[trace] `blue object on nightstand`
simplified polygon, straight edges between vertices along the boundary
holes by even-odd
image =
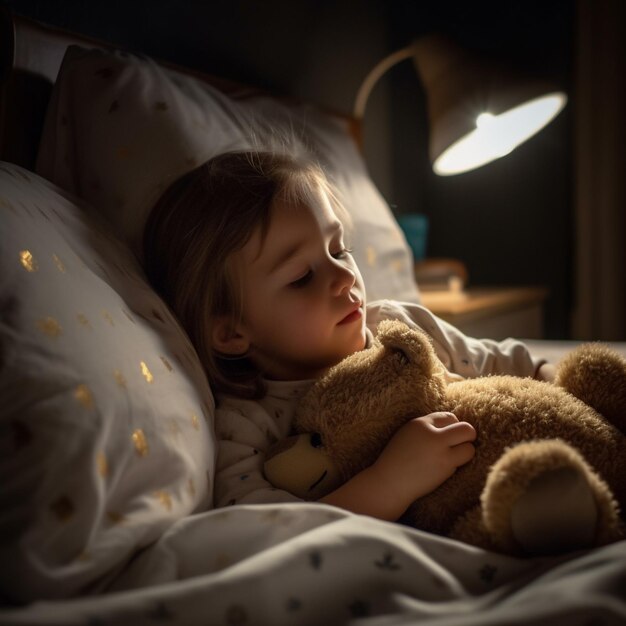
[[[428,229],[428,219],[426,215],[415,213],[410,213],[398,216],[397,220],[404,233],[408,243],[413,253],[414,261],[422,260],[426,256],[426,252]]]

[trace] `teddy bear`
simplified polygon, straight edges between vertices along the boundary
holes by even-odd
[[[410,419],[439,411],[451,412],[474,426],[477,434],[474,457],[435,490],[413,502],[399,521],[490,550],[513,555],[548,555],[599,546],[625,537],[620,510],[626,503],[626,359],[602,344],[583,344],[569,353],[558,365],[554,384],[529,378],[495,375],[450,382],[427,334],[398,321],[382,321],[371,346],[344,359],[313,384],[298,405],[294,419],[294,435],[276,443],[265,458],[264,471],[269,483],[304,499],[317,500],[373,463],[397,429]]]

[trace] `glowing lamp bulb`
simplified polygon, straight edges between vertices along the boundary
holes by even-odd
[[[477,116],[476,123],[476,127],[479,129],[483,128],[485,129],[489,128],[489,125],[493,124],[493,122],[496,118],[491,113],[485,112]]]
[[[475,129],[452,145],[440,155],[434,164],[434,171],[440,175],[450,175],[470,170],[506,155],[542,128],[557,115],[566,103],[566,98],[564,94],[556,92],[530,101],[497,115],[484,112],[477,116]]]

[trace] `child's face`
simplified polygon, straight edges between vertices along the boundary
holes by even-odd
[[[350,253],[345,249],[342,226],[336,216],[326,195],[321,192],[316,206],[290,206],[277,200],[272,207],[269,228],[264,241],[258,230],[235,259],[242,277],[243,303],[243,321],[236,330],[247,343],[248,355],[267,378],[285,380],[315,377],[348,355],[365,347],[365,292],[361,275]]]

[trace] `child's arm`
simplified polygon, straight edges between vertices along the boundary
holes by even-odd
[[[381,301],[368,305],[368,325],[376,325],[381,319],[398,319],[413,327],[419,327],[431,337],[437,355],[449,372],[460,375],[465,378],[472,378],[494,374],[504,374],[522,377],[533,377],[542,380],[551,380],[549,370],[546,366],[545,359],[539,359],[533,356],[526,345],[522,342],[511,338],[499,341],[469,337],[447,322],[437,317],[422,306],[408,303],[399,303],[392,301]]]
[[[400,429],[389,442],[375,463],[355,476],[332,493],[322,498],[320,502],[337,506],[353,512],[391,521],[397,520],[414,500],[431,492],[453,474],[457,468],[473,458],[475,449],[472,443],[476,436],[474,428],[466,422],[460,422],[452,413],[434,413],[429,415],[411,420]]]

